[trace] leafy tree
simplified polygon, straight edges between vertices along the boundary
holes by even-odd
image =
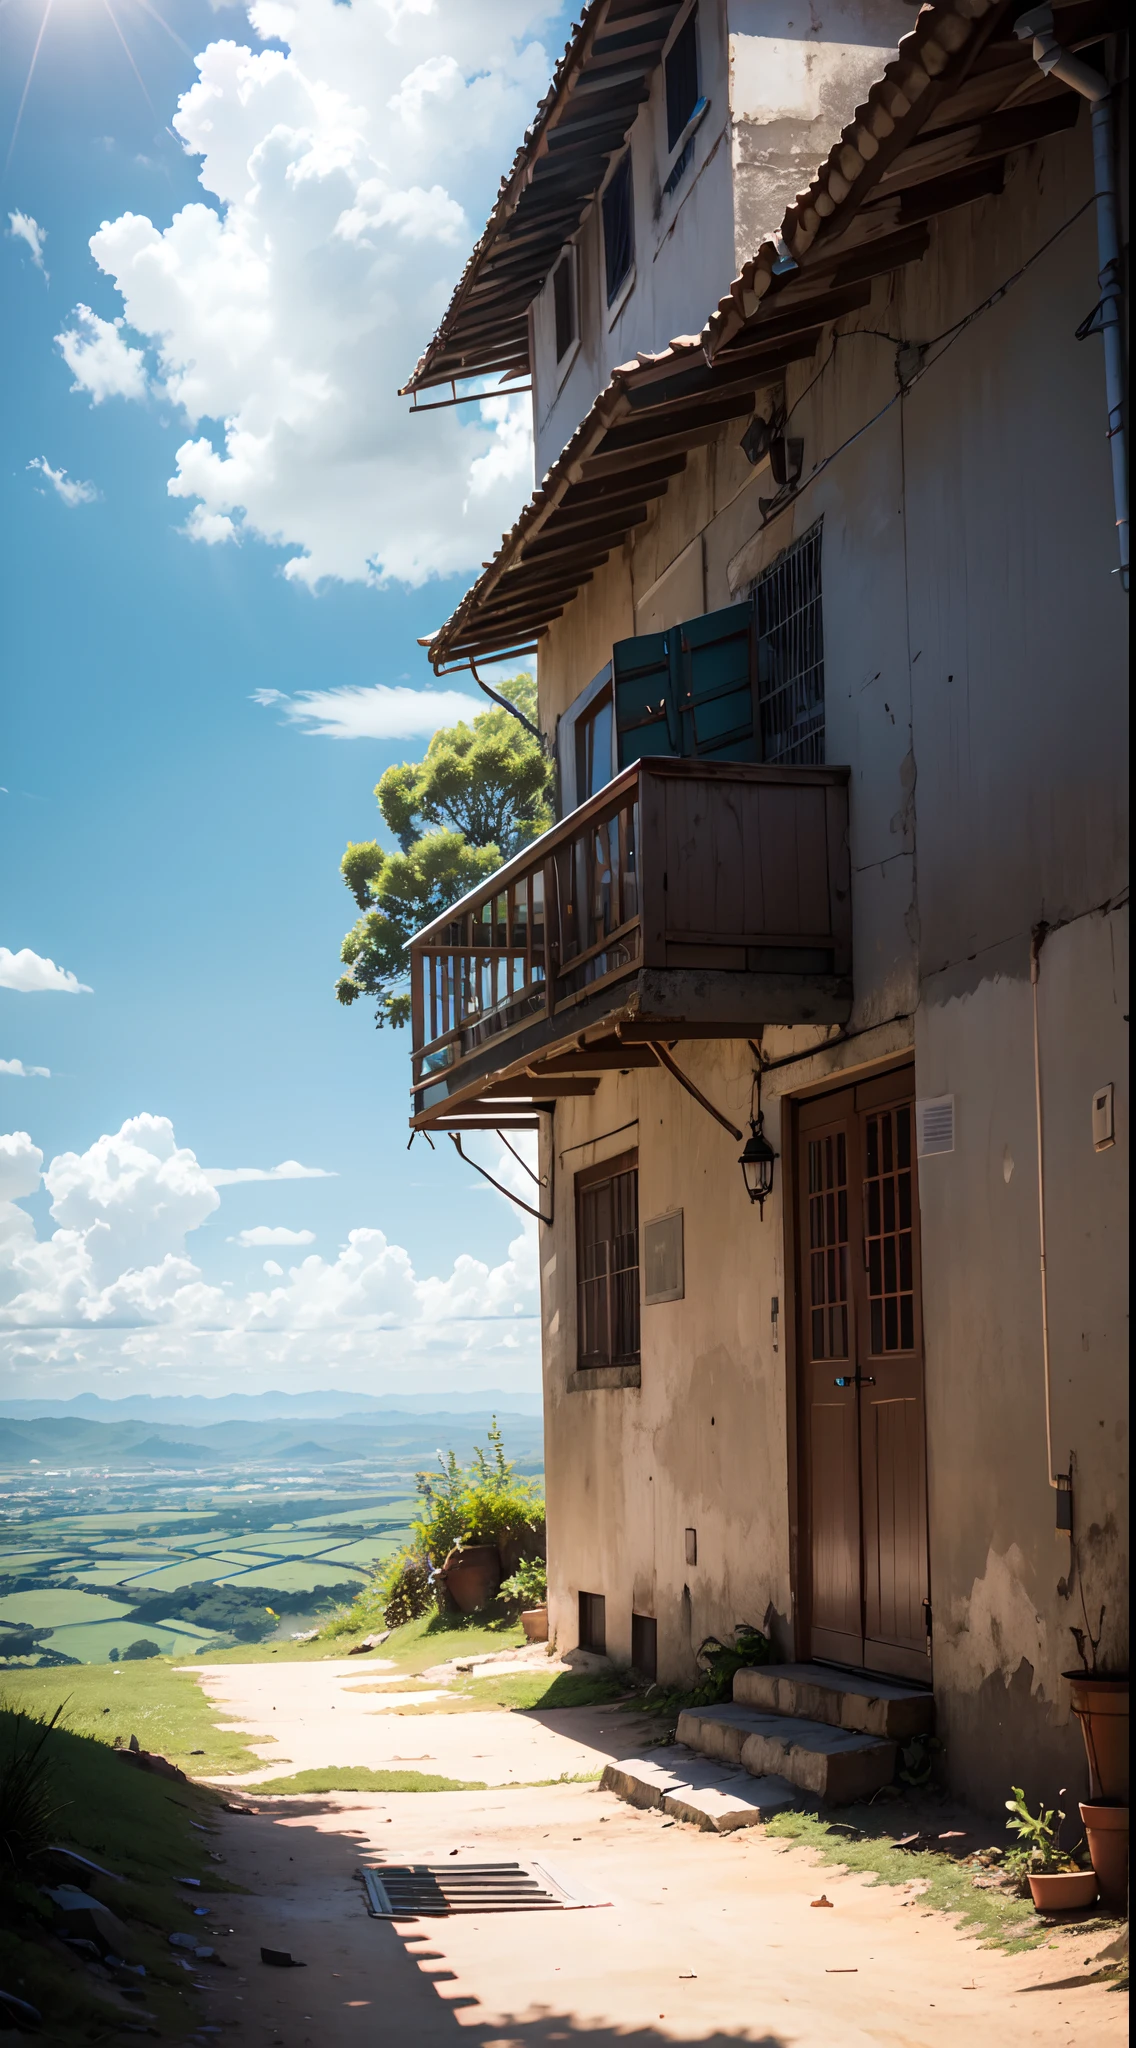
[[[389,767],[374,790],[383,820],[398,842],[398,852],[388,852],[375,841],[349,843],[340,865],[344,880],[362,914],[343,941],[340,957],[347,970],[336,985],[337,1000],[348,1006],[366,994],[377,998],[377,1024],[405,1025],[410,1013],[405,949],[409,939],[551,824],[552,765],[531,730],[536,719],[536,684],[524,673],[500,686],[525,723],[505,709],[489,709],[433,735],[423,760]]]

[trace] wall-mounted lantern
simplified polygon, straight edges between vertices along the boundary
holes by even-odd
[[[765,1200],[772,1191],[774,1166],[777,1155],[764,1130],[764,1121],[760,1101],[761,1075],[759,1070],[754,1077],[755,1109],[751,1100],[750,1134],[739,1160],[749,1200],[758,1205],[760,1215],[763,1220]]]

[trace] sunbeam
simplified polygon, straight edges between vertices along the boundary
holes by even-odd
[[[30,87],[54,0],[45,0],[44,10],[20,100],[5,162],[5,177],[9,169]]]
[[[137,4],[160,25],[184,54],[192,58],[193,52],[160,13],[156,7],[151,4],[151,0],[137,0]]]
[[[7,177],[19,134],[26,105],[55,0],[44,0],[43,9],[5,158],[3,176]],[[157,112],[117,14],[111,0],[102,0],[103,6],[152,115],[158,120]],[[186,57],[192,59],[194,53],[151,0],[133,0],[138,9],[158,25]],[[12,0],[0,0],[0,13],[8,8]]]
[[[114,12],[109,0],[103,0],[103,4],[118,37],[152,115],[157,119],[157,113],[120,24]]]

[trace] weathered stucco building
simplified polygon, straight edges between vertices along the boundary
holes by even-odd
[[[1100,331],[1117,307],[1099,267],[1090,105],[997,0],[814,5],[800,21],[781,4],[603,0],[587,9],[413,386],[530,370],[540,489],[430,650],[437,671],[538,649],[540,720],[559,767],[560,824],[414,943],[414,1123],[451,1130],[538,1123],[546,1209],[541,1248],[551,1620],[554,1635],[682,1681],[704,1637],[762,1626],[783,1658],[834,1664],[933,1689],[948,1776],[958,1792],[996,1809],[1012,1780],[1051,1792],[1084,1771],[1062,1671],[1077,1663],[1072,1628],[1100,1636],[1099,1660],[1126,1670],[1127,574],[1119,573],[1115,462]],[[1078,0],[1041,31],[1109,81],[1113,147],[1122,131],[1120,12]],[[738,1158],[759,1103],[773,1153],[768,1198],[752,1202]]]

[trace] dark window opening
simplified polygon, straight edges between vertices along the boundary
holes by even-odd
[[[578,1312],[578,1364],[581,1370],[638,1364],[640,1351],[640,1301],[637,1154],[630,1153],[576,1175],[576,1233]]]
[[[667,120],[668,152],[673,151],[698,102],[698,72],[697,11],[695,7],[680,29],[664,61]]]
[[[642,1678],[653,1683],[657,1677],[657,1622],[655,1618],[632,1614],[631,1661],[634,1671]]]
[[[612,778],[612,730],[613,710],[610,690],[606,690],[596,704],[577,720],[575,732],[576,754],[576,803],[581,804],[604,787]]]
[[[561,258],[553,274],[553,291],[556,361],[561,362],[577,335],[576,298],[573,254],[569,249]]]
[[[631,168],[630,151],[626,151],[618,164],[601,198],[605,259],[607,303],[611,304],[632,266],[634,251]]]
[[[602,1655],[606,1655],[606,1605],[605,1596],[581,1591],[578,1596],[579,1620],[578,1635],[579,1647]]]
[[[786,551],[758,580],[755,595],[758,656],[758,700],[762,760],[770,764],[819,765],[825,761],[825,723],[821,583],[821,528],[819,524]]]

